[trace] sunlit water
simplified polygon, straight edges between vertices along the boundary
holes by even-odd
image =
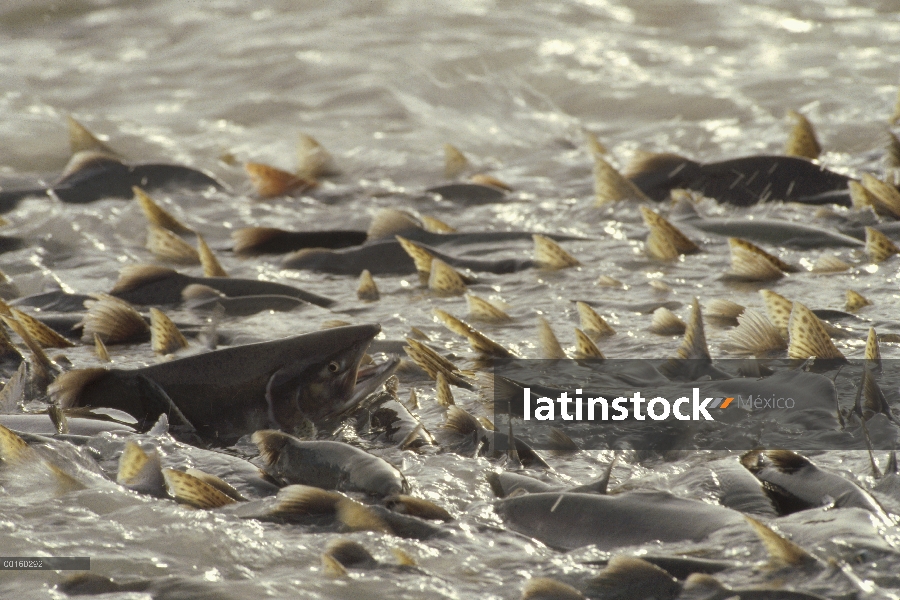
[[[720,277],[730,266],[725,238],[698,235],[705,253],[668,265],[645,258],[637,206],[593,207],[591,158],[583,144],[582,130],[592,131],[611,149],[613,163],[623,167],[637,149],[676,152],[702,161],[783,150],[787,109],[800,110],[817,125],[827,167],[846,173],[881,172],[887,122],[896,99],[900,58],[900,21],[892,1],[795,0],[740,2],[594,0],[534,3],[516,1],[313,3],[40,1],[22,1],[0,7],[0,176],[9,181],[50,180],[69,160],[64,118],[71,113],[133,161],[175,161],[208,170],[233,187],[234,193],[162,195],[156,198],[220,249],[228,246],[231,230],[255,224],[294,229],[366,227],[377,207],[405,207],[442,219],[462,230],[513,228],[587,235],[601,240],[563,244],[584,266],[560,272],[481,277],[473,292],[507,304],[513,324],[484,330],[524,356],[537,358],[536,316],[544,315],[567,347],[578,319],[573,300],[590,300],[619,332],[600,346],[608,357],[669,356],[681,340],[648,333],[650,315],[633,312],[631,305],[670,300],[684,319],[691,299],[727,298],[760,309],[759,286],[727,284]],[[582,563],[604,557],[590,550],[564,554],[498,529],[483,475],[492,465],[483,459],[375,447],[373,451],[402,468],[417,495],[437,501],[459,517],[447,539],[416,543],[371,533],[349,534],[387,563],[397,545],[418,559],[422,571],[371,570],[337,581],[323,575],[319,555],[335,534],[306,534],[296,528],[242,521],[104,487],[53,497],[45,480],[5,482],[0,517],[2,555],[90,555],[94,572],[120,579],[182,577],[240,597],[515,598],[528,576],[549,575],[578,584],[598,570]],[[40,292],[56,280],[78,292],[107,291],[123,265],[154,260],[143,247],[145,222],[135,203],[111,199],[80,207],[31,198],[9,215],[8,234],[34,237],[35,246],[1,256],[0,264],[23,294]],[[356,300],[356,278],[279,270],[277,258],[242,260],[221,252],[221,261],[232,275],[285,281],[340,300],[332,312],[314,308],[231,321],[222,326],[253,341],[315,330],[328,319],[382,323],[385,339],[401,340],[413,325],[462,359],[472,356],[465,343],[432,320],[434,306],[463,317],[466,300],[433,298],[411,277],[379,277],[382,300],[368,305]],[[870,548],[896,547],[899,533],[860,526],[867,518],[847,513],[832,529],[813,511],[786,518],[780,528],[813,550],[847,559],[861,576],[887,588],[900,586],[897,555]],[[816,308],[843,308],[845,289],[856,289],[875,303],[863,314],[883,333],[900,331],[895,261],[825,277],[803,272],[771,285],[781,294]],[[297,132],[311,134],[333,153],[342,173],[304,197],[256,202],[241,168],[219,161],[224,154],[292,169]],[[503,203],[469,206],[419,195],[424,188],[443,182],[443,144],[462,148],[476,172],[490,172],[516,190]],[[614,484],[662,488],[702,499],[705,455],[641,464],[622,460],[613,472]],[[656,552],[695,551],[749,565],[720,577],[733,586],[767,582],[767,574],[748,568],[766,557],[758,541],[748,533],[717,536],[700,544],[669,544]],[[0,578],[3,597],[61,597],[54,587],[65,574],[6,572]],[[585,482],[599,475],[611,454],[587,450],[574,457],[548,457],[560,482]],[[811,209],[775,204],[737,210],[705,203],[705,212],[813,220]],[[816,460],[871,488],[866,456],[828,452]],[[796,586],[840,597],[853,589],[846,577],[826,571],[796,577]],[[444,419],[429,382],[402,383],[401,398],[418,389],[425,426],[434,431]],[[112,349],[119,365],[154,361],[146,345]],[[867,324],[838,345],[847,356],[862,357]],[[823,251],[775,249],[788,262],[814,261]],[[90,347],[66,352],[76,367],[96,365]],[[720,356],[725,329],[706,327],[713,357]],[[485,415],[474,394],[457,390],[457,403]],[[601,274],[624,281],[625,290],[594,286]],[[532,249],[524,243],[503,248],[502,255],[528,257]],[[852,262],[862,258],[847,250],[828,250]],[[663,280],[673,291],[662,294],[648,283]],[[895,345],[882,345],[885,358],[900,356]],[[898,493],[879,496],[897,511]]]

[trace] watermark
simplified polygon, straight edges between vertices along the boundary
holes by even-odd
[[[90,570],[90,557],[0,557],[0,570],[75,570],[86,571]]]
[[[565,390],[554,400],[547,397],[539,397],[536,401],[536,407],[532,411],[531,392],[530,387],[523,387],[523,419],[527,421],[532,419],[546,421],[554,421],[557,414],[564,421],[610,421],[622,421],[632,418],[639,421],[649,419],[659,421],[665,420],[671,416],[682,421],[714,420],[708,409],[723,409],[729,407],[734,397],[707,397],[701,400],[699,388],[693,388],[692,397],[683,396],[672,402],[665,398],[659,396],[649,399],[642,397],[640,391],[636,392],[629,398],[622,396],[609,400],[603,397],[583,398],[581,388],[576,389],[572,398]],[[559,412],[555,412],[555,403],[559,403]]]

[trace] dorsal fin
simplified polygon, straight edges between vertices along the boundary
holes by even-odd
[[[473,328],[459,319],[440,309],[434,309],[434,313],[444,324],[447,328],[461,336],[466,337],[473,349],[487,356],[498,357],[510,357],[515,355],[499,344]]]
[[[209,286],[201,284],[190,284],[183,289],[181,293],[182,299],[186,302],[193,301],[219,299],[226,297],[223,293]]]
[[[867,362],[871,361],[875,363],[877,367],[881,368],[881,355],[876,332],[874,328],[870,328],[868,332],[865,350],[864,358]]]
[[[154,352],[158,354],[169,354],[175,352],[188,346],[188,342],[175,324],[160,310],[156,308],[150,308],[151,322],[151,346]]]
[[[98,367],[85,369],[77,369],[60,374],[48,388],[48,392],[55,403],[62,408],[71,408],[77,406],[78,400],[84,387],[104,376],[108,373],[107,369]]]
[[[298,137],[297,152],[297,167],[296,174],[302,179],[313,181],[320,177],[336,173],[333,157],[316,139],[306,134],[300,133]]]
[[[623,175],[630,179],[646,173],[667,172],[682,168],[685,163],[692,163],[694,162],[682,156],[672,153],[657,153],[638,150],[634,154],[629,164],[623,171]]]
[[[793,305],[789,322],[789,341],[788,354],[791,359],[806,359],[812,357],[823,359],[844,359],[843,354],[837,349],[826,331],[824,326],[815,314],[805,306],[795,301]]]
[[[737,318],[738,326],[729,332],[729,340],[721,346],[724,351],[735,354],[761,356],[770,352],[786,350],[787,344],[777,328],[762,314],[751,309],[747,309]]]
[[[20,436],[4,426],[0,424],[0,460],[9,464],[23,464],[37,458],[37,453],[32,449],[28,445]]]
[[[617,555],[612,558],[605,569],[588,583],[591,597],[646,598],[674,598],[679,594],[681,586],[673,576],[663,569],[636,556]]]
[[[2,315],[0,319],[21,338],[28,348],[31,358],[31,363],[34,370],[32,380],[40,383],[41,386],[50,380],[55,369],[53,364],[43,350],[40,344],[31,335],[27,328],[22,325],[17,319],[12,316]]]
[[[532,236],[534,243],[534,260],[541,268],[548,269],[562,269],[581,265],[581,263],[565,250],[555,241],[545,236],[538,234]]]
[[[340,578],[347,577],[348,573],[345,567],[335,558],[327,553],[322,553],[320,557],[322,565],[323,573],[329,577],[334,578]]]
[[[136,265],[128,265],[122,268],[119,278],[111,291],[112,294],[129,292],[137,288],[178,274],[177,271],[170,268],[153,265],[140,264]]]
[[[683,342],[677,353],[677,358],[686,359],[698,359],[711,360],[706,340],[699,299],[695,297],[692,303],[692,309],[685,333]]]
[[[605,275],[601,275],[594,284],[596,285],[606,287],[621,288],[625,288],[624,284],[620,281],[612,277]]]
[[[450,143],[444,144],[444,174],[447,179],[454,179],[463,173],[469,167],[469,161],[461,151]]]
[[[578,328],[574,328],[576,344],[576,349],[574,355],[575,358],[580,360],[587,359],[605,359],[605,357],[590,337],[584,332]]]
[[[357,291],[357,296],[359,300],[366,301],[376,301],[380,299],[380,294],[376,284],[369,270],[363,270],[360,276]]]
[[[763,289],[759,291],[760,295],[763,299],[769,319],[786,341],[789,337],[788,332],[789,323],[793,306],[793,302],[771,290]]]
[[[846,300],[845,309],[849,312],[855,312],[864,307],[872,305],[872,302],[854,290],[846,290]]]
[[[87,150],[89,151],[81,151],[73,154],[62,171],[60,178],[65,179],[74,174],[82,171],[100,167],[102,166],[119,165],[123,164],[122,160],[114,154],[104,152]]]
[[[435,397],[437,404],[445,408],[455,404],[455,402],[451,391],[450,386],[442,372],[437,372],[435,382]]]
[[[594,340],[607,336],[614,335],[617,333],[591,306],[584,302],[579,301],[575,303],[579,314],[581,330]]]
[[[868,173],[863,173],[861,179],[861,183],[868,193],[867,198],[877,213],[881,215],[889,216],[895,219],[900,218],[900,191],[895,186],[881,180]]]
[[[118,484],[138,492],[159,496],[163,495],[165,488],[165,480],[162,473],[162,468],[159,455],[156,450],[149,453],[145,452],[136,442],[128,440],[126,444],[124,450],[119,459],[119,466],[116,480]]]
[[[482,173],[471,176],[468,180],[472,183],[491,187],[506,191],[512,191],[512,187],[499,179],[493,176]]]
[[[88,151],[100,152],[112,155],[118,154],[105,143],[98,138],[70,115],[67,118],[68,131],[70,148],[72,154]]]
[[[187,473],[170,469],[164,469],[163,474],[169,494],[180,503],[202,509],[213,509],[237,502],[214,487]]]
[[[607,148],[600,142],[598,136],[591,132],[584,130],[583,132],[583,137],[588,150],[592,158],[607,155],[609,152]]]
[[[548,321],[543,317],[538,317],[538,345],[540,349],[542,359],[559,360],[564,360],[568,358],[555,335]]]
[[[647,207],[640,207],[645,225],[650,229],[650,236],[647,241],[648,249],[653,253],[654,244],[650,240],[657,240],[657,245],[664,240],[662,246],[675,248],[677,254],[692,254],[700,251],[699,246],[692,241],[667,220],[656,212]],[[658,256],[654,254],[655,258],[670,259],[670,256]]]
[[[367,239],[372,240],[385,239],[412,230],[419,230],[423,229],[423,224],[417,217],[408,211],[391,208],[382,208],[376,212],[367,231]]]
[[[17,309],[14,308],[10,310],[12,316],[42,348],[67,348],[72,347],[76,345],[37,319]]]
[[[660,335],[678,335],[684,333],[688,325],[670,310],[664,307],[659,307],[653,312],[651,324],[648,329],[651,332]]]
[[[95,353],[99,359],[106,362],[110,362],[111,358],[107,348],[98,333],[94,333],[93,336],[95,349]]]
[[[421,218],[422,224],[426,231],[439,234],[446,233],[453,233],[457,231],[457,229],[438,219],[427,215],[422,215]]]
[[[413,260],[420,278],[420,282],[427,285],[431,272],[431,266],[434,258],[432,254],[414,242],[411,241],[398,235],[395,237],[402,247]]]
[[[759,521],[747,515],[743,515],[753,530],[762,542],[769,554],[772,566],[776,568],[787,566],[793,566],[797,567],[818,563],[816,559],[805,550],[795,543],[783,537]]]
[[[599,207],[609,202],[617,202],[623,200],[635,200],[641,202],[649,202],[650,200],[637,186],[618,171],[609,163],[600,156],[595,156],[594,179],[595,202]]]
[[[778,279],[783,277],[784,272],[789,272],[796,269],[753,244],[745,240],[737,238],[728,238],[731,251],[732,266],[731,275],[744,279],[754,281],[762,281]]]
[[[397,562],[397,566],[408,567],[417,567],[418,563],[409,553],[398,547],[393,547],[391,552]]]
[[[708,302],[705,309],[707,317],[709,317],[732,322],[736,324],[738,318],[745,310],[744,306],[729,300],[717,298]]]
[[[451,362],[426,345],[419,341],[411,338],[406,338],[409,345],[403,348],[411,359],[429,375],[432,379],[436,380],[438,374],[443,374],[447,381],[457,385],[462,378],[461,374],[457,367]]]
[[[196,249],[180,237],[168,230],[148,223],[146,248],[156,256],[161,259],[187,265],[200,264],[200,258]]]
[[[440,259],[434,258],[431,262],[431,269],[428,281],[428,288],[441,295],[448,296],[456,296],[466,294],[467,288],[464,278],[452,267]]]
[[[469,435],[483,428],[477,418],[463,409],[456,405],[448,406],[443,428],[453,431],[461,435]]]
[[[512,320],[510,316],[490,302],[469,292],[466,296],[468,307],[468,315],[470,319],[492,323],[499,323],[508,322]]]
[[[585,596],[575,588],[570,585],[554,579],[546,577],[531,577],[524,586],[522,591],[521,600],[584,600]]]
[[[295,484],[284,487],[279,490],[276,497],[276,504],[271,510],[272,516],[294,516],[324,514],[334,514],[338,503],[345,497],[341,494],[315,487]]]
[[[857,210],[864,210],[868,208],[876,209],[876,204],[877,200],[873,194],[861,183],[854,180],[848,180],[848,188],[852,207]]]
[[[202,266],[204,277],[227,277],[229,276],[222,266],[212,250],[209,247],[201,235],[197,233],[197,247],[200,263]]]
[[[347,531],[372,531],[386,533],[392,533],[389,525],[369,508],[362,504],[348,498],[343,498],[337,504],[337,517]]]
[[[277,168],[260,163],[248,162],[244,166],[256,194],[262,198],[271,198],[301,192],[315,186],[315,181],[303,178]]]
[[[842,272],[850,269],[853,266],[832,254],[823,254],[817,259],[812,268],[812,272],[817,273],[831,273]]]
[[[865,251],[870,260],[875,263],[881,262],[900,252],[900,248],[895,244],[883,233],[871,227],[865,227],[866,234]]]
[[[158,227],[164,228],[177,234],[193,233],[193,230],[183,224],[176,218],[160,206],[147,194],[139,187],[133,185],[132,189],[144,215],[149,223]]]
[[[83,340],[90,340],[96,335],[106,343],[113,344],[145,340],[150,328],[144,318],[128,302],[110,295],[101,293],[92,296],[96,299],[86,301],[87,312],[81,322],[83,329]]]
[[[187,474],[195,477],[220,491],[227,496],[236,501],[241,502],[246,500],[235,488],[220,478],[216,476],[194,468],[188,468],[186,471]]]
[[[445,522],[449,522],[454,520],[453,515],[443,508],[428,500],[401,494],[388,497],[384,502],[386,506],[395,512],[429,520],[439,520]]]
[[[793,110],[789,110],[787,115],[795,121],[795,122],[789,134],[785,148],[785,154],[788,156],[795,156],[814,160],[818,158],[822,150],[811,122],[803,115]]]

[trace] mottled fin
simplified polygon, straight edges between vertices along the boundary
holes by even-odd
[[[467,287],[463,276],[452,267],[440,259],[434,258],[431,263],[431,269],[428,281],[428,288],[440,295],[447,296],[456,296],[466,294]]]
[[[76,345],[40,321],[30,315],[16,309],[11,309],[11,316],[27,331],[28,335],[44,348],[68,348]]]
[[[405,495],[395,495],[385,499],[384,504],[393,511],[403,514],[409,515],[428,520],[438,520],[446,522],[454,521],[454,517],[445,509],[428,500]]]
[[[591,596],[629,598],[646,598],[669,599],[677,597],[681,586],[675,578],[663,569],[636,556],[617,555],[611,558],[606,568],[588,583]]]
[[[422,216],[421,218],[422,224],[425,230],[434,233],[442,234],[443,233],[453,233],[457,231],[457,229],[442,221],[433,217],[427,216]]]
[[[832,254],[824,254],[819,257],[812,266],[812,273],[834,273],[846,271],[852,268],[852,265]]]
[[[28,445],[22,438],[12,431],[4,426],[0,425],[0,460],[9,464],[24,464],[38,458],[37,453],[32,449]]]
[[[470,435],[482,428],[477,418],[460,407],[454,405],[447,408],[446,419],[443,428],[454,432],[460,435]]]
[[[787,140],[784,153],[788,156],[794,156],[806,158],[814,160],[820,156],[822,150],[813,127],[809,120],[803,115],[793,110],[788,110],[788,116],[795,121]]]
[[[222,266],[212,250],[209,247],[201,235],[197,234],[197,249],[200,262],[202,266],[204,277],[227,277],[229,276]]]
[[[413,260],[420,278],[420,283],[427,284],[430,277],[432,262],[434,258],[432,254],[417,244],[407,239],[400,236],[394,236],[402,247]]]
[[[126,301],[107,294],[95,294],[93,300],[86,301],[87,312],[81,321],[84,341],[91,340],[95,335],[108,344],[113,344],[144,340],[149,331],[149,327],[143,316],[141,316],[133,306]]]
[[[591,338],[583,331],[577,328],[574,328],[576,344],[574,358],[581,360],[586,359],[606,359],[602,353]]]
[[[38,380],[46,381],[50,379],[54,370],[53,364],[48,357],[40,344],[31,335],[27,328],[22,325],[17,319],[11,316],[1,315],[0,319],[21,338],[28,348],[31,358],[32,365],[35,370],[34,378]]]
[[[577,453],[581,450],[576,443],[564,432],[560,429],[554,427],[550,427],[549,442],[547,449],[556,453],[565,454]]]
[[[457,148],[450,144],[444,144],[444,174],[447,179],[454,179],[463,173],[469,167],[469,162],[463,153]]]
[[[442,374],[448,382],[453,382],[455,385],[462,377],[457,367],[450,361],[439,354],[428,346],[417,340],[410,338],[406,338],[409,345],[403,348],[411,359],[428,374],[431,378],[436,380],[438,374]]]
[[[436,375],[436,385],[435,389],[436,397],[436,402],[441,406],[445,408],[455,404],[455,402],[449,385],[443,373],[439,372]]]
[[[449,329],[455,333],[467,338],[473,350],[487,356],[498,357],[509,357],[514,356],[511,352],[496,342],[488,338],[483,334],[457,318],[440,309],[434,309],[434,313],[444,324]]]
[[[297,516],[321,514],[334,514],[338,503],[345,497],[339,493],[305,485],[291,485],[280,489],[276,498],[276,503],[271,512],[272,516]]]
[[[595,201],[596,205],[601,206],[609,202],[615,202],[625,200],[633,200],[641,202],[649,202],[650,200],[637,186],[618,171],[609,163],[600,156],[595,156],[594,181]]]
[[[83,388],[109,373],[105,368],[96,367],[85,369],[77,369],[60,374],[48,388],[48,392],[55,403],[62,408],[72,408],[78,406],[78,400]]]
[[[695,297],[692,303],[692,309],[685,333],[683,342],[677,352],[677,358],[686,359],[700,359],[711,360],[706,340],[699,299]]]
[[[219,299],[226,297],[221,292],[211,287],[201,284],[190,284],[183,289],[181,293],[182,299],[187,302],[191,301]]]
[[[579,314],[581,330],[594,340],[608,336],[615,335],[616,331],[587,303],[579,301],[575,303]]]
[[[148,225],[146,248],[158,258],[165,260],[187,265],[200,264],[200,258],[196,249],[180,237],[168,230],[154,225]]]
[[[545,236],[538,234],[533,234],[534,248],[534,261],[542,268],[555,270],[579,266],[581,263],[570,254],[563,249],[557,242]]]
[[[420,230],[424,228],[422,223],[416,216],[409,212],[402,210],[391,208],[382,208],[376,212],[367,231],[367,238],[370,240],[386,239],[410,230]]]
[[[869,194],[869,198],[876,213],[896,219],[900,218],[900,191],[895,186],[881,180],[868,173],[863,173],[861,179],[862,185]]]
[[[645,247],[648,255],[655,259],[669,261],[676,260],[680,255],[672,240],[666,237],[665,234],[658,229],[652,229],[645,242]]]
[[[737,318],[738,326],[729,332],[729,339],[722,345],[722,349],[730,354],[762,356],[771,352],[782,351],[787,348],[787,344],[778,329],[769,320],[766,316],[752,309],[747,309]]]
[[[844,359],[843,355],[835,346],[822,323],[815,314],[806,307],[798,302],[794,302],[789,322],[789,341],[788,354],[791,359],[806,359],[812,357],[816,357],[820,359]]]
[[[323,176],[336,174],[336,170],[333,157],[317,140],[306,134],[300,133],[298,137],[297,152],[297,168],[296,173],[300,178],[313,181]]]
[[[135,185],[132,189],[139,204],[149,224],[168,230],[177,234],[192,233],[192,229],[184,225],[180,221],[159,205],[146,193]]]
[[[153,265],[129,265],[122,268],[119,278],[110,293],[124,293],[154,282],[176,275],[178,272],[170,268]]]
[[[369,508],[362,504],[348,498],[343,498],[337,504],[337,517],[346,531],[370,531],[386,533],[392,533],[390,527],[374,512]]]
[[[742,305],[729,300],[717,298],[709,301],[706,306],[705,311],[707,317],[732,322],[736,324],[739,316],[745,311],[745,307]]]
[[[335,558],[327,553],[323,553],[321,556],[322,568],[325,575],[332,578],[340,578],[347,577],[348,573],[345,567]]]
[[[737,238],[728,238],[731,251],[732,267],[731,275],[744,279],[755,281],[762,281],[782,278],[784,273],[797,270],[796,269],[753,244],[745,240]]]
[[[251,441],[257,445],[261,456],[268,466],[275,464],[278,460],[284,447],[290,438],[287,434],[276,430],[259,430],[251,435]]]
[[[107,348],[98,333],[94,333],[93,336],[95,353],[99,359],[105,362],[110,362],[111,358]]]
[[[357,291],[357,296],[359,300],[366,301],[376,301],[380,299],[380,294],[377,286],[369,270],[363,270],[360,276]]]
[[[187,473],[170,469],[164,469],[163,476],[169,493],[177,502],[201,509],[213,509],[237,502],[214,487]]]
[[[655,240],[662,248],[675,248],[676,254],[692,254],[700,251],[699,246],[692,241],[667,220],[654,211],[642,205],[641,211],[645,225],[651,230],[647,242],[648,249],[655,258],[668,259],[672,256],[657,256],[654,252],[654,244],[650,241]],[[659,242],[665,242],[660,245]]]
[[[522,591],[521,600],[584,600],[585,596],[575,588],[570,585],[557,580],[545,577],[531,577],[526,583]]]
[[[870,260],[875,263],[881,262],[900,252],[900,248],[883,233],[871,227],[865,227],[866,234],[865,251]]]
[[[848,180],[848,188],[852,207],[857,210],[864,210],[868,208],[876,209],[876,204],[877,200],[873,194],[861,183],[853,180]]]
[[[187,340],[167,315],[157,308],[150,308],[151,322],[151,346],[154,352],[158,354],[168,354],[173,353],[188,346]]]
[[[541,354],[541,358],[553,360],[564,360],[568,358],[555,335],[548,321],[543,317],[538,317],[538,344]]]
[[[241,502],[247,500],[235,488],[222,479],[216,476],[194,468],[187,468],[186,473],[202,481],[215,488],[230,498],[236,501]]]
[[[877,335],[874,328],[869,328],[864,357],[866,361],[873,361],[877,366],[881,367],[881,355]]]
[[[793,302],[771,290],[763,289],[759,291],[760,295],[763,299],[769,319],[786,341],[788,338],[788,328],[793,306]]]
[[[769,554],[772,566],[776,568],[788,566],[802,566],[817,563],[816,559],[805,550],[795,543],[783,537],[759,521],[749,516],[743,515],[753,530],[762,542]]]
[[[592,158],[596,159],[597,157],[601,157],[609,153],[608,149],[601,143],[596,135],[588,131],[584,131],[583,134],[585,144]]]
[[[342,539],[337,539],[328,544],[325,553],[334,558],[345,567],[370,566],[377,564],[375,558],[358,542],[352,540]]]
[[[508,322],[512,320],[509,315],[488,301],[468,292],[466,296],[468,307],[468,317],[474,320],[491,323],[499,323]]]
[[[265,164],[249,162],[243,166],[257,195],[263,198],[271,198],[301,192],[315,186],[315,181],[301,177]]]
[[[158,452],[154,450],[148,454],[139,445],[132,441],[127,441],[123,452],[119,459],[119,466],[116,480],[119,484],[135,491],[159,496],[165,492],[165,481]]]
[[[118,154],[70,115],[67,119],[69,142],[72,155],[87,151],[100,152],[112,155]]]
[[[477,184],[491,187],[506,191],[512,191],[512,187],[496,177],[481,173],[483,174],[477,174],[470,177],[469,182]]]
[[[660,307],[653,312],[651,324],[648,329],[650,332],[661,335],[679,335],[685,332],[688,325],[670,310],[664,307]]]
[[[845,309],[849,312],[855,312],[866,306],[872,305],[872,302],[854,290],[846,290],[846,300]]]

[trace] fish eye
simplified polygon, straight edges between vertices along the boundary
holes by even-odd
[[[337,373],[340,369],[340,365],[337,361],[333,361],[328,364],[328,370],[333,373]]]

